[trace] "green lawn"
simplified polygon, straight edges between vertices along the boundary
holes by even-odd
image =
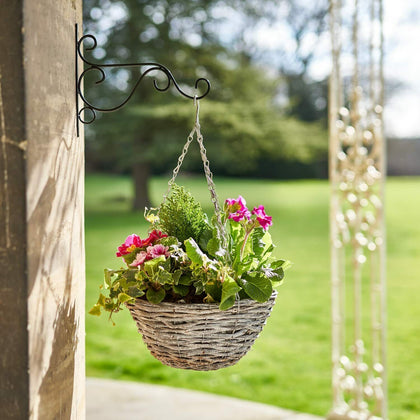
[[[88,375],[153,383],[195,389],[247,399],[320,415],[327,413],[330,407],[330,300],[328,214],[329,187],[326,181],[281,181],[216,179],[220,200],[242,194],[250,206],[264,204],[268,214],[273,216],[274,224],[271,230],[277,249],[277,255],[292,260],[294,265],[280,289],[276,306],[263,332],[248,355],[235,366],[210,373],[178,370],[163,366],[148,353],[127,311],[117,314],[115,327],[104,317],[87,316],[86,354]],[[398,420],[420,419],[420,307],[418,303],[420,263],[420,178],[389,179],[387,186],[388,280],[388,350],[390,419]],[[141,213],[130,212],[131,186],[129,178],[104,176],[88,176],[86,183],[86,228],[87,284],[86,304],[89,309],[96,301],[104,267],[118,268],[121,262],[114,256],[116,247],[131,233],[146,234],[146,226]],[[205,206],[206,211],[211,212],[209,197],[204,178],[182,178],[182,182]],[[158,205],[166,186],[166,178],[153,178],[151,188],[154,204]]]

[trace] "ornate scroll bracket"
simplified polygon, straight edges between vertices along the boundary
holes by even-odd
[[[156,90],[160,92],[166,91],[173,85],[178,92],[185,97],[191,99],[202,99],[210,92],[210,83],[208,79],[204,78],[200,78],[195,81],[194,89],[197,89],[201,81],[206,85],[206,90],[200,96],[190,95],[184,92],[180,87],[169,69],[163,65],[155,62],[134,63],[112,64],[106,64],[94,63],[84,57],[83,50],[84,41],[88,39],[92,42],[91,46],[85,47],[85,51],[91,51],[95,49],[97,45],[97,40],[93,35],[87,34],[78,39],[78,26],[76,23],[75,28],[75,75],[77,130],[77,136],[79,136],[79,122],[85,124],[91,124],[96,118],[96,111],[101,112],[110,112],[115,111],[123,107],[133,96],[137,88],[146,76],[153,72],[158,72],[164,75],[165,79],[163,87],[159,86],[158,81],[153,78],[153,85]],[[139,68],[139,77],[125,100],[115,106],[108,108],[97,106],[87,100],[84,95],[82,86],[86,75],[91,72],[99,72],[99,78],[94,84],[102,84],[106,79],[106,68]],[[85,65],[85,70],[79,75],[79,58]],[[90,119],[84,118],[86,111],[90,111],[91,115]],[[80,109],[79,102],[79,97],[84,104]]]

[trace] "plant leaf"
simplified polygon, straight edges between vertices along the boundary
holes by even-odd
[[[228,276],[225,279],[222,286],[222,292],[220,304],[219,306],[220,310],[224,310],[228,309],[234,305],[236,293],[238,293],[242,288],[236,283],[234,279]]]
[[[279,267],[275,269],[271,268],[262,268],[262,270],[264,274],[272,283],[276,283],[276,285],[279,285],[282,281],[284,277],[284,272],[282,267]]]
[[[178,245],[179,243],[178,239],[176,237],[172,236],[167,236],[169,237],[165,237],[158,240],[157,243],[164,244],[162,245],[170,247],[173,245]]]
[[[173,287],[173,291],[183,297],[187,295],[188,294],[190,289],[189,286],[181,285],[174,285]]]
[[[208,248],[208,244],[211,239],[212,239],[212,230],[210,226],[211,225],[206,224],[206,227],[202,232],[199,239],[199,242],[198,242],[201,249],[208,252],[212,255],[209,251]]]
[[[111,276],[113,272],[112,270],[108,269],[104,269],[104,274],[105,288],[107,289],[111,286],[112,280],[111,281]]]
[[[289,261],[287,260],[279,259],[274,261],[270,263],[271,268],[275,269],[280,267],[285,271],[291,267],[292,265],[293,264]]]
[[[208,281],[204,287],[207,294],[211,296],[214,301],[219,302],[221,301],[222,295],[222,283],[219,281]]]
[[[200,280],[195,280],[193,284],[195,288],[195,294],[198,295],[202,294],[204,291],[204,286],[202,281]]]
[[[250,272],[252,273],[247,273],[242,276],[243,283],[242,286],[245,291],[252,299],[257,301],[261,303],[266,302],[270,297],[272,293],[272,285],[270,280],[263,273],[259,272]]]
[[[157,281],[161,284],[171,284],[173,283],[172,274],[167,271],[163,270],[165,269],[160,269],[157,276]]]
[[[125,293],[121,292],[118,296],[118,302],[122,303],[135,300],[134,299],[134,298]]]
[[[138,270],[135,275],[135,279],[139,281],[142,281],[148,278],[146,273],[142,270]]]
[[[186,285],[187,286],[191,285],[194,281],[194,280],[191,275],[186,274],[182,274],[180,278],[178,283],[182,285]]]
[[[100,293],[97,303],[98,305],[103,306],[105,305],[106,301],[106,297],[101,293]]]
[[[232,307],[235,303],[235,296],[230,296],[222,302],[220,303],[219,308],[221,310],[226,310]]]
[[[206,260],[205,255],[201,250],[198,245],[194,240],[193,238],[190,238],[184,241],[184,243],[186,248],[186,252],[191,261],[196,264],[202,267],[205,261]]]
[[[100,316],[101,314],[101,309],[99,304],[98,303],[96,304],[90,309],[89,314],[97,316]]]
[[[140,297],[144,295],[145,293],[144,291],[135,286],[131,286],[133,287],[129,287],[128,290],[127,294],[134,298],[136,297]]]
[[[253,260],[252,256],[248,255],[245,259],[236,263],[235,271],[237,275],[237,276],[241,276],[244,272],[246,272],[250,270],[253,263]]]
[[[157,266],[161,263],[165,262],[166,259],[165,256],[161,255],[158,257],[147,261],[143,264],[144,270],[149,276],[152,276],[157,273],[156,272]]]
[[[261,257],[262,253],[263,254],[266,243],[262,240],[265,235],[265,231],[261,228],[255,228],[253,232],[252,233],[252,241],[253,253],[254,253],[256,257]]]
[[[173,284],[178,285],[180,279],[182,274],[182,270],[178,269],[179,270],[175,270],[173,274],[172,272],[172,278]]]
[[[220,242],[217,237],[212,237],[207,244],[207,252],[212,256],[216,256],[219,252],[220,254]]]
[[[149,302],[155,304],[159,304],[164,298],[166,294],[165,290],[161,287],[160,289],[156,290],[152,289],[154,288],[149,288],[146,293],[146,297]]]
[[[240,223],[235,221],[229,218],[231,235],[235,243],[242,243],[245,237],[245,231],[243,227]]]

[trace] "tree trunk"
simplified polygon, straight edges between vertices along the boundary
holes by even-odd
[[[133,165],[134,195],[133,210],[141,210],[143,211],[145,207],[150,207],[151,204],[148,185],[150,176],[150,162],[140,162]]]

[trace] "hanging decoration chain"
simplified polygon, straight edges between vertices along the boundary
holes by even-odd
[[[169,194],[181,167],[190,145],[194,138],[194,133],[196,136],[196,140],[199,145],[201,157],[209,191],[211,196],[211,200],[215,209],[217,228],[219,232],[223,249],[227,251],[227,238],[224,226],[222,222],[220,206],[213,179],[213,174],[210,169],[210,164],[207,156],[207,152],[204,143],[203,135],[201,133],[201,129],[199,119],[199,102],[195,96],[194,98],[194,102],[196,109],[196,115],[194,127],[190,133],[179,157],[176,167],[174,168],[172,177],[168,183],[168,188],[166,193],[163,197],[163,204]]]

